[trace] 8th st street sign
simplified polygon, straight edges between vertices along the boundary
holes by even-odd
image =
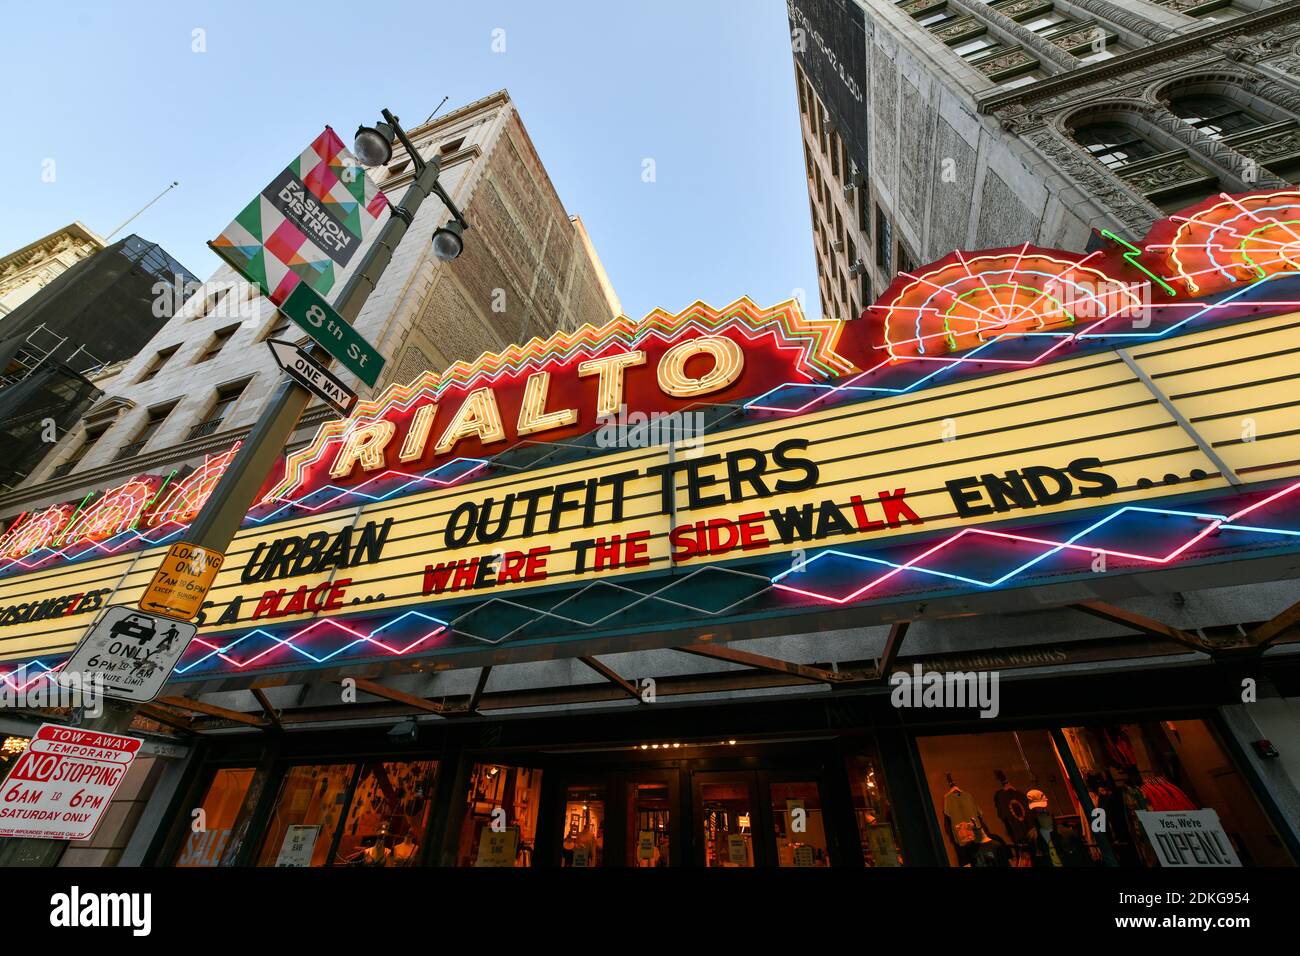
[[[367,385],[374,386],[384,365],[384,358],[315,291],[306,282],[300,282],[279,307],[282,312],[329,352],[338,361]]]

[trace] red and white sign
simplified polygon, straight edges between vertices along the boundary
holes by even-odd
[[[41,726],[0,787],[0,836],[69,840],[90,838],[144,741],[138,738],[49,724]]]

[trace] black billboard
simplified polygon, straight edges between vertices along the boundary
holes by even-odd
[[[866,76],[867,66],[865,12],[854,0],[787,0],[792,44],[796,59],[824,104],[854,163],[865,173],[868,155],[868,103],[866,93]]]

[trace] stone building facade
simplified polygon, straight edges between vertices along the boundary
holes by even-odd
[[[865,11],[867,49],[863,81],[869,135],[866,148],[853,150],[826,112],[832,91],[818,89],[796,55],[796,79],[824,310],[828,315],[857,317],[900,271],[959,249],[993,248],[1028,242],[1082,251],[1102,228],[1126,237],[1141,236],[1160,216],[1221,191],[1240,192],[1297,182],[1300,171],[1300,4],[1258,0],[1149,2],[1141,0],[847,0]]]
[[[355,327],[388,359],[376,389],[527,338],[588,323],[603,324],[622,309],[581,222],[566,213],[507,91],[500,91],[408,131],[418,150],[441,160],[440,182],[470,221],[462,257],[448,264],[432,255],[431,236],[451,215],[434,196],[424,203]],[[80,497],[134,475],[197,465],[246,435],[282,374],[264,343],[270,337],[300,337],[295,327],[224,265],[191,296],[178,289],[160,289],[160,298],[184,301],[148,344],[101,386],[107,392],[20,487],[0,498],[0,521],[29,509]],[[387,168],[370,172],[396,203],[413,176],[409,161],[399,143]],[[292,443],[305,442],[333,411],[316,399],[304,415]],[[365,397],[370,391],[345,372],[340,373]]]
[[[19,249],[0,257],[0,320],[77,262],[92,255],[105,247],[105,241],[79,221],[73,223]]]

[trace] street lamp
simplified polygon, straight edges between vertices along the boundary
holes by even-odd
[[[392,155],[392,144],[397,136],[391,124],[380,122],[373,127],[359,126],[354,139],[354,153],[362,164],[369,167],[379,166],[387,164]]]
[[[464,249],[463,228],[460,222],[454,219],[435,230],[432,237],[433,251],[438,258],[444,261],[450,261],[456,259]]]
[[[429,194],[437,195],[452,215],[452,219],[434,231],[432,241],[434,254],[442,261],[452,261],[459,257],[464,247],[464,231],[469,228],[469,224],[438,181],[441,163],[437,155],[426,161],[410,141],[397,118],[386,109],[382,111],[383,119],[372,127],[359,126],[354,141],[354,153],[362,164],[368,166],[386,165],[392,157],[392,143],[400,141],[411,160],[414,176],[412,186],[400,206],[392,207],[393,215],[409,226],[420,203]]]

